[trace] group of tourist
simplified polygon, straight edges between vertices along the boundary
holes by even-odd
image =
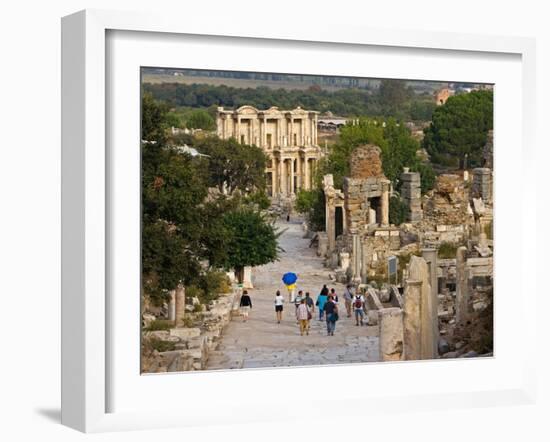
[[[336,328],[336,323],[339,319],[339,297],[334,288],[329,289],[325,284],[320,291],[315,302],[309,292],[298,291],[296,296],[292,290],[289,298],[290,304],[294,306],[294,312],[296,320],[299,325],[301,335],[309,335],[310,327],[310,323],[317,307],[318,313],[318,321],[326,321],[327,333],[328,336],[333,336]],[[357,326],[364,325],[365,301],[363,294],[355,294],[353,286],[348,285],[344,291],[343,296],[345,311],[348,318],[351,318],[353,314]],[[240,304],[241,314],[245,323],[248,319],[250,310],[252,307],[252,301],[246,289],[241,297]],[[283,318],[283,311],[285,299],[279,290],[276,293],[274,303],[277,323],[280,324]]]

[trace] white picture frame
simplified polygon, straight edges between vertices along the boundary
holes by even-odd
[[[136,13],[87,10],[63,18],[62,25],[62,349],[62,423],[83,432],[93,432],[192,425],[208,425],[212,420],[198,405],[195,413],[158,406],[156,410],[112,411],[108,398],[113,387],[110,375],[112,355],[108,337],[112,321],[107,289],[109,285],[109,244],[115,231],[109,228],[113,200],[110,194],[107,119],[111,117],[107,105],[109,90],[106,74],[109,54],[107,40],[108,32],[141,32],[156,36],[211,36],[261,40],[268,39],[273,45],[309,42],[332,45],[337,44],[339,48],[368,46],[382,49],[400,48],[404,51],[418,49],[473,54],[481,60],[484,54],[500,54],[521,57],[521,118],[514,129],[520,143],[523,172],[527,177],[535,159],[534,131],[535,93],[535,45],[532,39],[397,30],[393,31],[331,25],[330,31],[321,26],[304,26],[255,24],[190,21],[183,22],[175,17]],[[535,323],[518,314],[526,351],[521,353],[521,368],[516,367],[514,378],[498,387],[465,389],[460,392],[438,394],[437,388],[424,394],[390,392],[386,395],[377,394],[377,403],[361,404],[361,413],[402,410],[412,407],[426,409],[532,403],[535,395],[535,379],[533,362]],[[520,226],[518,230],[519,275],[528,275],[528,257],[534,255],[534,242],[520,240],[529,234],[529,219],[535,219],[536,191],[523,185],[517,192],[521,200]],[[235,403],[237,408],[254,412],[243,413],[249,420],[270,420],[273,410],[265,406],[253,408],[255,399]],[[536,293],[535,281],[524,278],[518,298],[518,310],[527,311],[531,295]],[[204,374],[194,375],[194,383],[223,382],[237,373]],[[269,375],[256,372],[238,372],[238,383],[247,377],[255,385],[261,385]],[[399,376],[406,370],[423,370],[419,365],[386,364],[384,368]],[[350,367],[326,367],[332,374],[357,372],[362,366]],[[342,395],[338,400],[351,405],[357,403],[358,397]],[[502,304],[512,302],[499,292],[497,302]],[[496,333],[507,325],[499,324],[497,315]],[[463,366],[448,366],[455,374]],[[225,422],[236,422],[233,416],[226,416]],[[312,406],[323,405],[313,397]],[[482,365],[491,361],[468,361]],[[290,370],[283,370],[285,379],[289,377]],[[496,128],[496,146],[500,142]],[[381,370],[381,364],[370,370]]]

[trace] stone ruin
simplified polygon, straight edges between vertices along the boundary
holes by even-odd
[[[350,176],[345,178],[342,190],[336,189],[331,175],[325,175],[323,183],[326,206],[326,232],[319,233],[318,254],[326,258],[326,264],[334,270],[334,278],[341,282],[352,283],[365,293],[369,325],[378,327],[381,360],[408,360],[474,356],[480,354],[492,354],[474,335],[466,333],[469,328],[477,330],[487,340],[492,339],[493,242],[492,238],[492,170],[488,167],[437,176],[434,188],[425,195],[421,195],[421,174],[405,169],[401,176],[400,197],[408,205],[407,222],[399,226],[389,225],[390,182],[383,174],[379,147],[364,144],[353,151],[350,162]],[[390,284],[387,266],[389,256],[395,256],[408,263],[398,271],[400,281]],[[451,255],[438,258],[439,249],[444,246]],[[490,133],[488,143],[492,149],[492,137]]]
[[[380,148],[374,145],[363,145],[356,148],[352,154],[350,162],[350,177],[344,177],[343,190],[334,189],[332,175],[326,175],[323,182],[326,207],[326,242],[320,237],[318,253],[326,257],[330,266],[337,267],[337,279],[341,281],[353,280],[359,283],[366,278],[369,273],[373,274],[379,263],[383,262],[389,253],[400,246],[399,231],[389,226],[389,210],[390,182],[383,174],[380,156]]]
[[[238,304],[241,294],[241,290],[234,290],[230,293],[221,295],[218,299],[205,306],[205,311],[201,308],[195,313],[196,305],[201,306],[198,299],[185,299],[185,288],[181,286],[170,293],[170,299],[164,310],[168,321],[173,321],[174,326],[167,330],[143,331],[142,345],[146,345],[151,341],[159,341],[169,348],[164,351],[151,350],[143,353],[141,363],[141,370],[145,373],[155,373],[204,370],[211,352],[217,349],[223,331],[234,315],[238,313]],[[162,317],[163,311],[157,311],[157,316],[147,312],[142,315],[144,329],[160,315]],[[198,321],[200,325],[194,325]]]

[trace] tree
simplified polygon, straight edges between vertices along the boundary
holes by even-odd
[[[166,129],[169,127],[166,120],[166,116],[168,112],[168,106],[154,99],[152,93],[144,92],[142,97],[141,116],[141,139],[144,140],[154,142],[164,142],[166,138]]]
[[[238,189],[245,194],[264,189],[266,185],[265,170],[267,158],[263,151],[258,147],[253,145],[242,145],[232,138],[223,140],[216,136],[210,136],[196,142],[194,146],[202,153],[208,156],[209,185],[218,188],[221,193],[227,191],[230,195]]]
[[[301,190],[297,193],[295,207],[298,212],[305,215],[312,230],[317,231],[325,231],[325,220],[326,216],[325,211],[325,196],[323,190],[319,188],[311,190]]]
[[[186,120],[186,124],[187,128],[194,129],[200,129],[210,131],[215,129],[216,127],[215,121],[207,111],[202,109],[198,109],[190,112]]]
[[[200,206],[207,194],[205,163],[199,159],[195,159],[160,144],[144,144],[142,150],[142,281],[145,292],[153,299],[159,301],[165,297],[167,291],[174,289],[180,281],[186,283],[193,279],[200,268],[200,256],[202,235]]]
[[[226,244],[227,256],[224,266],[227,269],[235,269],[238,278],[242,282],[243,269],[247,266],[256,266],[263,265],[276,260],[278,255],[278,250],[277,239],[279,235],[276,231],[273,225],[266,221],[265,217],[259,213],[249,209],[238,209],[227,213],[223,217],[223,222],[229,233],[229,237]]]
[[[392,196],[389,202],[389,222],[394,225],[398,226],[403,223],[407,219],[407,215],[408,209],[406,203],[398,197]]]
[[[468,154],[468,166],[480,166],[482,162],[482,149],[486,142],[488,130],[493,129],[493,92],[489,90],[481,90],[469,93],[456,95],[449,98],[446,103],[435,110],[429,127],[425,129],[425,134],[423,145],[430,155],[433,162],[449,166],[459,167],[463,165],[464,157]]]
[[[413,94],[412,89],[407,88],[405,80],[385,79],[381,81],[378,95],[379,101],[385,115],[400,116],[404,116],[405,104],[408,100],[412,98]]]

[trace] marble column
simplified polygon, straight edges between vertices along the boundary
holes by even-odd
[[[422,346],[421,341],[421,307],[422,303],[421,294],[421,281],[409,279],[406,282],[404,294],[404,315],[403,319],[404,333],[404,360],[420,360],[422,355],[421,350]]]
[[[437,262],[437,250],[432,248],[422,249],[422,256],[428,265],[431,290],[431,305],[433,309],[433,332],[436,339],[434,339],[434,354],[438,354],[437,343],[439,336],[438,306],[439,299],[438,294]]]
[[[306,190],[310,190],[309,171],[309,160],[307,156],[305,156],[304,159],[304,189]]]
[[[294,122],[293,118],[291,117],[290,121],[290,125],[289,146],[294,146],[294,126],[293,122]]]
[[[295,171],[294,162],[294,158],[290,158],[289,160],[290,164],[290,192],[288,192],[292,195],[294,195],[295,191],[294,184],[294,177]]]
[[[169,297],[168,308],[168,320],[173,321],[177,320],[176,319],[176,307],[175,290],[171,290],[169,293],[170,299]]]
[[[397,361],[403,359],[403,310],[397,307],[393,307],[389,308],[385,308],[378,311],[379,337],[379,351],[381,361]]]
[[[330,257],[335,248],[335,214],[334,197],[326,195],[326,228],[328,239],[328,251]]]
[[[277,159],[273,158],[272,162],[271,175],[272,181],[271,186],[272,190],[271,192],[271,196],[275,196],[277,193],[276,184],[277,186]]]
[[[466,265],[467,255],[466,257],[467,247],[462,246],[457,249],[456,262],[456,315],[457,323],[465,322],[467,318],[469,299],[468,282],[468,278]]]
[[[179,284],[175,291],[175,323],[176,327],[183,325],[184,318],[185,314],[185,289],[183,285]]]
[[[281,195],[286,196],[287,194],[287,168],[286,159],[282,157],[281,162]]]
[[[382,184],[381,207],[381,226],[389,226],[389,181],[383,181]]]
[[[236,138],[239,143],[241,142],[241,119],[238,115],[237,120],[237,131]]]
[[[298,154],[296,158],[297,162],[297,172],[296,170],[297,178],[297,187],[296,192],[302,189],[303,187],[302,165],[300,154]]]

